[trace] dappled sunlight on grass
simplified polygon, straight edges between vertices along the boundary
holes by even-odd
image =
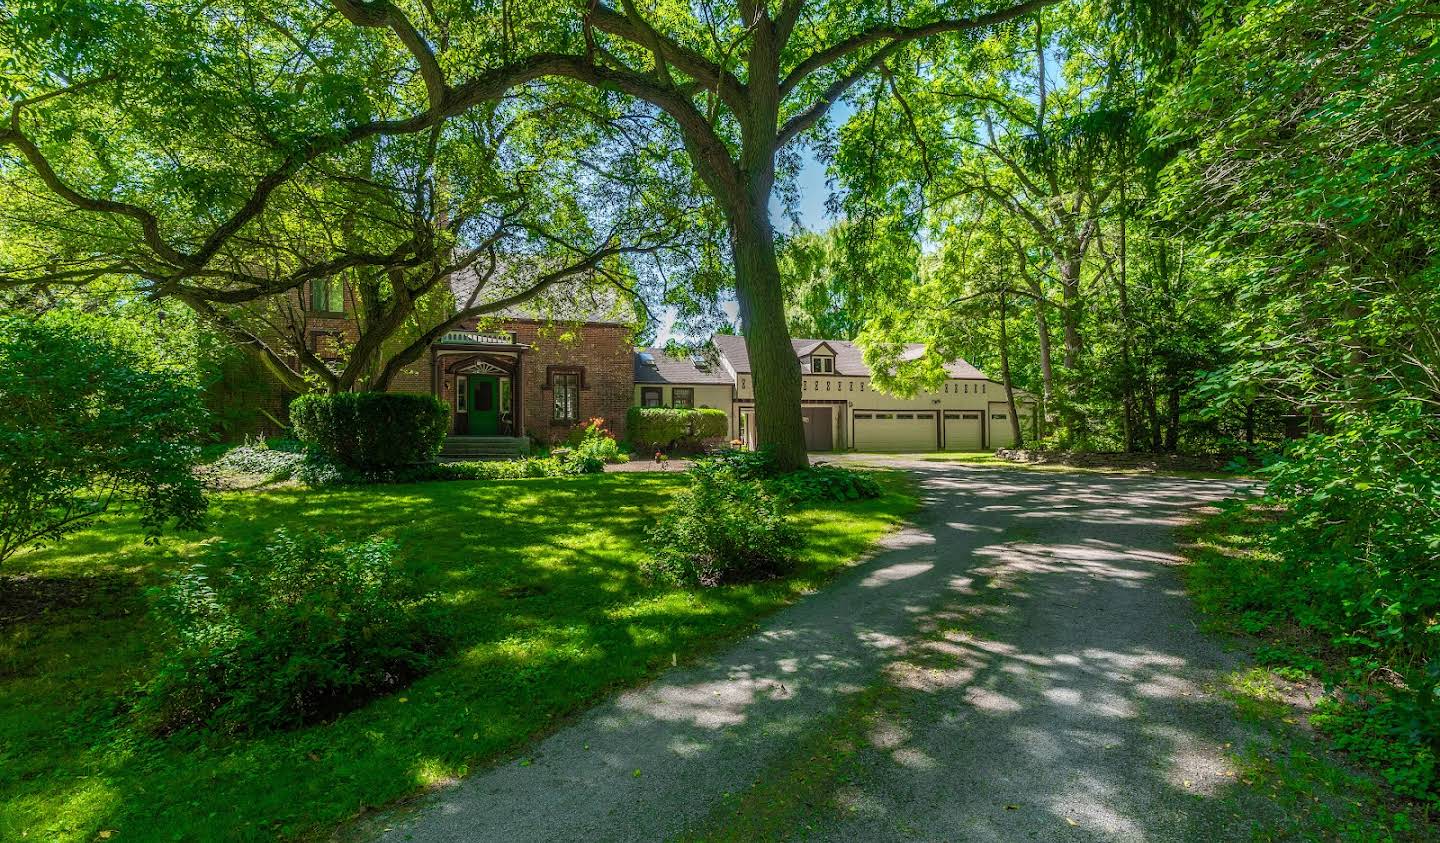
[[[659,590],[640,575],[644,534],[685,480],[679,473],[633,473],[507,481],[431,483],[317,491],[293,488],[216,495],[209,529],[146,546],[134,520],[124,518],[79,532],[60,545],[17,558],[5,575],[80,578],[75,600],[0,628],[0,839],[91,840],[101,830],[114,828],[116,839],[256,839],[323,829],[355,814],[450,780],[523,742],[612,690],[642,680],[680,659],[692,659],[763,614],[795,599],[852,560],[910,510],[913,503],[893,476],[883,499],[806,508],[796,518],[811,541],[794,576],[784,580],[694,592]],[[157,656],[145,594],[181,562],[219,541],[241,551],[262,542],[276,529],[325,531],[352,538],[376,534],[393,538],[420,587],[436,593],[454,631],[454,651],[439,669],[404,689],[329,722],[290,732],[241,740],[181,737],[162,742],[132,730],[123,702]],[[97,575],[119,578],[102,588],[85,578]]]

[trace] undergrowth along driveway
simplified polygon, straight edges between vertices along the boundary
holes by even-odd
[[[352,816],[461,776],[495,757],[517,750],[567,715],[749,629],[755,619],[813,589],[858,556],[912,511],[916,500],[900,474],[886,475],[886,494],[878,500],[810,506],[796,515],[809,541],[797,572],[784,580],[694,592],[654,588],[639,575],[643,535],[685,479],[673,472],[491,482],[449,482],[324,491],[289,489],[216,496],[211,530],[146,547],[136,523],[127,519],[78,533],[55,548],[20,557],[0,577],[0,775],[0,838],[56,841],[264,839],[318,836]],[[403,690],[329,722],[296,731],[244,739],[205,737],[152,738],[133,729],[124,702],[154,662],[158,647],[143,591],[211,540],[253,545],[281,525],[355,536],[391,536],[423,587],[438,593],[456,630],[458,647],[441,668]]]

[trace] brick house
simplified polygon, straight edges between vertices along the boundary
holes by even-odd
[[[424,357],[400,372],[390,390],[434,394],[451,409],[450,437],[523,437],[550,444],[562,439],[579,421],[600,416],[617,438],[624,439],[629,407],[712,407],[724,410],[729,420],[729,438],[753,448],[758,424],[751,369],[743,337],[716,335],[711,357],[674,358],[657,348],[634,348],[635,318],[621,302],[588,292],[552,290],[547,299],[482,320],[463,321],[431,346]],[[860,347],[849,341],[795,338],[793,345],[802,376],[802,415],[809,449],[816,451],[853,450],[889,451],[990,450],[1012,443],[1010,411],[1002,386],[962,359],[947,363],[945,381],[936,389],[909,396],[889,395],[875,388]],[[344,345],[358,338],[354,301],[338,284],[328,289],[306,287],[289,304],[303,314],[303,333],[311,350],[323,359],[341,359]],[[1038,417],[1034,396],[1015,391],[1021,429],[1035,436]],[[461,276],[450,284],[457,302],[469,297],[475,279]],[[907,345],[906,356],[920,356],[924,346]],[[447,449],[465,444],[453,439]]]
[[[391,391],[435,394],[451,407],[451,436],[526,437],[545,443],[561,440],[579,421],[600,416],[617,437],[624,437],[627,410],[632,404],[635,320],[619,300],[595,294],[566,291],[531,307],[512,308],[492,317],[463,321],[431,346],[424,358],[402,369],[389,386]],[[311,284],[291,294],[289,305],[298,315],[308,348],[323,360],[340,360],[345,345],[359,339],[355,300],[346,285]],[[462,277],[451,283],[457,300],[464,298],[473,279]],[[290,397],[276,390],[272,415],[279,418]]]

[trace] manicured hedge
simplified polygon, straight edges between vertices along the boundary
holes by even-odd
[[[432,462],[438,454],[449,425],[448,407],[435,396],[418,394],[365,392],[301,396],[290,404],[290,417],[294,431],[302,442],[324,455],[344,465],[364,469],[384,468]]]
[[[729,418],[723,410],[708,408],[700,408],[692,411],[695,414],[693,420],[692,434],[695,439],[701,440],[727,437],[729,433]]]
[[[706,440],[726,437],[728,430],[728,418],[723,410],[708,408],[686,409],[682,408],[653,408],[631,407],[627,419],[628,434],[632,444],[642,448],[696,447]]]

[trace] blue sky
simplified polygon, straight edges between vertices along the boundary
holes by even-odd
[[[830,195],[830,189],[826,180],[826,166],[814,157],[813,151],[807,148],[801,151],[802,166],[797,178],[797,186],[800,194],[798,205],[801,224],[806,230],[818,232],[828,230],[836,221],[826,214],[826,203]],[[670,338],[682,340],[693,339],[672,331],[674,311],[666,308],[659,316],[661,325],[655,344],[662,347]],[[837,125],[853,116],[853,109],[848,103],[842,102],[835,107],[832,118]],[[788,229],[789,225],[778,202],[772,200],[771,213],[777,228]],[[737,304],[731,300],[723,303],[725,310],[733,320],[737,311]]]
[[[827,216],[825,206],[830,194],[826,179],[825,166],[815,159],[810,150],[804,150],[802,168],[797,178],[800,195],[798,206],[802,225],[809,231],[824,231],[832,226],[835,221]],[[655,341],[655,346],[663,346],[672,338],[682,341],[697,339],[672,331],[675,314],[672,309],[667,308],[659,314],[660,328]],[[778,202],[772,200],[772,219],[778,227],[788,227]],[[732,299],[722,303],[726,312],[733,320],[739,308]]]

